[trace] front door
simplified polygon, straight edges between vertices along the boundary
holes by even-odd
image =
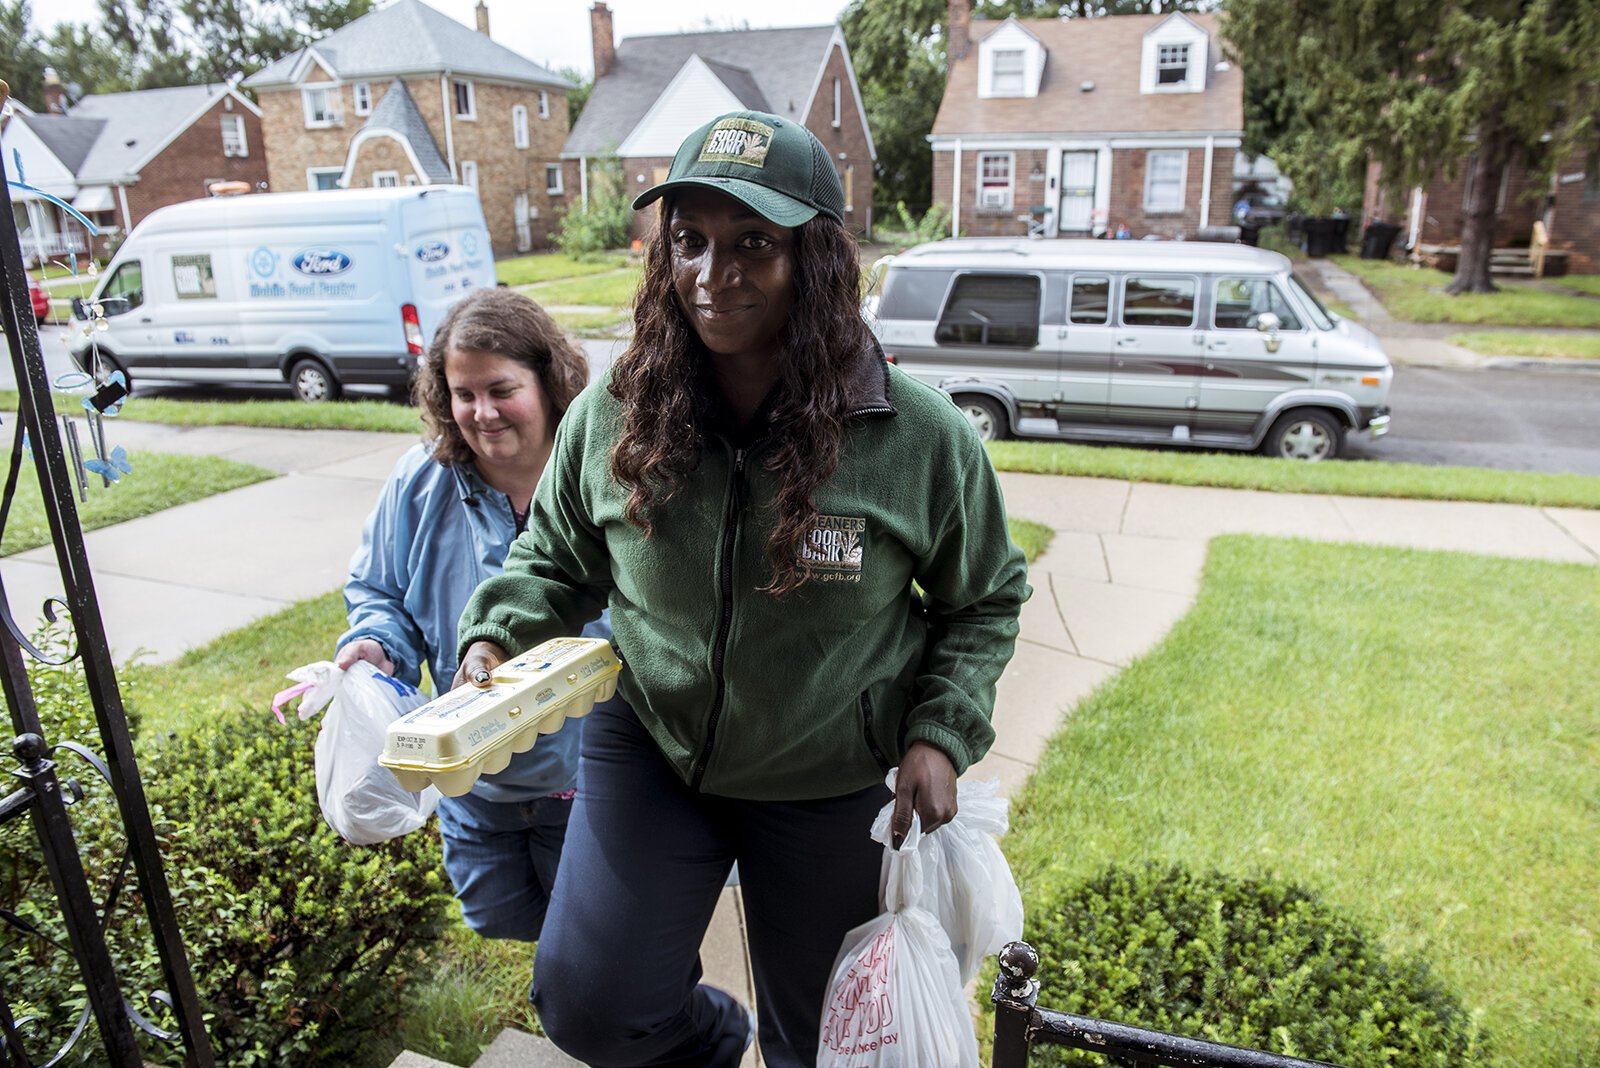
[[[1171,436],[1186,441],[1199,400],[1199,375],[1204,356],[1205,335],[1198,320],[1199,279],[1195,276],[1151,274],[1125,276],[1122,282],[1121,313],[1115,335],[1108,406],[1108,421],[1114,425]]]
[[[1089,234],[1092,230],[1098,153],[1094,151],[1067,151],[1062,154],[1061,192],[1058,222],[1058,232]]]

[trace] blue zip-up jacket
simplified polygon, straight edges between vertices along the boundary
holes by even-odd
[[[365,525],[361,545],[353,556],[344,593],[350,627],[338,641],[338,648],[358,638],[376,639],[396,666],[396,676],[415,685],[425,658],[437,693],[448,687],[458,667],[456,640],[458,619],[473,591],[484,580],[501,573],[506,553],[518,530],[507,495],[489,487],[471,465],[443,466],[433,459],[431,446],[421,443],[400,457]],[[518,802],[569,790],[575,786],[581,718],[553,735],[542,735],[530,751],[514,756],[506,771],[479,779],[472,793],[492,802]],[[609,623],[602,617],[583,627],[586,636],[611,638]]]

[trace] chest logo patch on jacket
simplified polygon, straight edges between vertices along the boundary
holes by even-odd
[[[860,582],[862,571],[866,522],[865,518],[819,515],[816,523],[803,542],[799,555],[801,560],[809,566],[813,577],[821,581]]]

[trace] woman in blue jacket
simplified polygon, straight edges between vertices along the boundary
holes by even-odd
[[[525,526],[532,495],[552,450],[555,426],[587,381],[586,359],[540,306],[509,289],[480,289],[452,307],[438,329],[417,376],[416,394],[428,438],[400,458],[367,522],[344,589],[350,627],[339,640],[335,663],[344,668],[360,659],[415,685],[425,663],[439,691],[456,675],[456,622],[478,583],[500,573],[508,547]],[[506,771],[481,777],[468,795],[442,799],[438,810],[446,868],[470,928],[487,937],[535,941],[540,933],[567,827],[576,781],[580,719],[513,759]],[[609,638],[609,627],[597,619],[583,633]]]

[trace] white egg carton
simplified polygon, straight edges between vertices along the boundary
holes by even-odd
[[[585,638],[558,638],[544,643],[498,666],[487,689],[464,684],[390,724],[379,764],[391,770],[402,789],[418,793],[431,783],[447,796],[460,796],[468,792],[480,775],[502,772],[515,754],[530,750],[540,735],[558,731],[569,717],[581,717],[615,694],[621,665],[608,640]]]

